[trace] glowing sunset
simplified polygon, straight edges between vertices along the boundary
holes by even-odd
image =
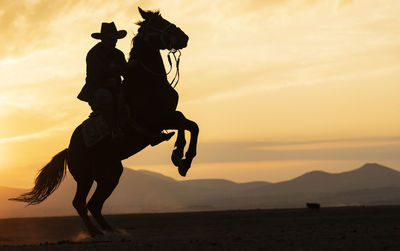
[[[117,47],[128,57],[132,37],[138,32],[136,22],[141,19],[137,10],[138,5],[145,9],[159,9],[164,17],[181,27],[190,37],[188,47],[182,50],[180,83],[177,87],[180,97],[179,110],[199,124],[200,130],[198,155],[186,179],[209,178],[225,178],[237,181],[281,181],[315,169],[333,172],[350,170],[367,162],[379,162],[400,171],[400,101],[398,97],[400,73],[400,38],[397,32],[400,22],[398,1],[308,1],[304,0],[282,1],[211,1],[192,1],[189,6],[180,1],[119,1],[117,5],[100,1],[6,1],[2,5],[0,60],[0,119],[0,185],[30,188],[34,174],[56,153],[68,146],[73,129],[89,115],[90,107],[76,98],[85,81],[85,58],[88,51],[96,42],[89,34],[100,31],[100,23],[115,21],[117,28],[129,31],[127,37],[118,41]],[[181,180],[169,157],[174,144],[170,141],[155,148],[149,148],[124,162],[125,167],[155,171]]]
[[[400,84],[400,2],[396,0],[258,0],[243,1],[123,0],[119,1],[85,0],[0,0],[0,233],[0,250],[322,250],[398,250],[400,237]]]

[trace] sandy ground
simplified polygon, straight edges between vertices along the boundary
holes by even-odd
[[[254,210],[186,213],[152,214],[110,215],[106,218],[119,231],[95,239],[89,238],[83,230],[83,226],[78,217],[27,218],[23,219],[0,219],[0,250],[281,250],[400,250],[400,206],[393,207],[361,207],[323,208],[319,211],[314,211],[302,209]]]

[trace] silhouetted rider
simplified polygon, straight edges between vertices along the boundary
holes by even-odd
[[[87,65],[86,74],[86,82],[79,94],[77,99],[88,102],[94,113],[101,113],[109,126],[112,132],[120,136],[121,132],[118,126],[118,111],[123,104],[123,100],[121,92],[121,76],[124,76],[128,68],[124,53],[115,47],[118,40],[124,38],[128,33],[124,30],[118,30],[113,22],[109,23],[102,23],[100,33],[92,33],[91,37],[102,40],[91,48],[87,55],[86,60]],[[146,135],[152,138],[151,144],[155,145],[170,138],[173,134],[161,134],[155,137],[152,135]]]
[[[125,75],[127,64],[123,52],[115,48],[118,39],[124,38],[128,32],[124,30],[117,31],[115,24],[113,22],[109,23],[102,23],[101,29],[101,33],[93,33],[91,36],[96,39],[102,40],[94,46],[88,53],[86,58],[87,70],[86,82],[78,96],[78,99],[88,102],[94,112],[102,113],[104,118],[112,129],[116,129],[116,118],[114,118],[114,110],[116,106],[117,97],[121,83],[121,76]]]

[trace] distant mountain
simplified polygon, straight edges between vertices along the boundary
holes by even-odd
[[[104,212],[110,214],[144,212],[161,212],[211,210],[265,208],[302,207],[308,202],[319,202],[323,206],[356,205],[400,204],[400,172],[378,164],[366,164],[360,168],[347,172],[333,174],[320,171],[310,172],[291,180],[276,183],[260,182],[238,183],[221,179],[210,179],[178,181],[164,175],[144,170],[137,171],[125,168],[119,184],[114,192],[105,205]],[[58,190],[40,205],[25,207],[24,204],[6,200],[27,191],[22,189],[0,187],[0,217],[56,216],[76,214],[72,206],[72,201],[76,188],[76,184],[69,173]]]
[[[262,194],[266,193],[283,194],[289,193],[293,194],[314,193],[335,193],[345,191],[376,188],[387,187],[400,186],[400,172],[381,165],[368,163],[357,169],[351,171],[334,174],[318,171],[314,171],[310,172],[291,180],[283,182],[275,183],[273,187],[267,186],[263,189],[259,189],[253,192]]]

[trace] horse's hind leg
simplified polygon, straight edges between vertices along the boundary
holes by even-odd
[[[112,227],[108,224],[101,212],[105,201],[111,194],[115,188],[117,184],[118,183],[111,183],[101,181],[97,183],[97,187],[95,192],[88,204],[88,208],[92,215],[103,230],[108,231],[112,231]]]
[[[108,166],[109,170],[112,170],[112,173],[105,173],[103,177],[97,181],[97,187],[93,195],[88,203],[88,208],[92,215],[103,230],[108,231],[112,231],[112,229],[103,216],[101,212],[105,201],[111,194],[113,192],[119,181],[120,175],[121,177],[123,167],[120,162],[112,165]]]
[[[93,236],[97,235],[102,234],[102,232],[96,228],[89,218],[87,213],[87,209],[86,200],[88,194],[93,183],[92,179],[86,178],[88,179],[78,179],[77,182],[77,190],[75,196],[73,200],[73,205],[82,219],[90,234]]]

